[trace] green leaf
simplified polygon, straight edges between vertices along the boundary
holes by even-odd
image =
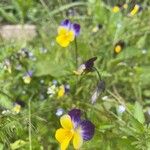
[[[0,150],[3,150],[4,147],[2,143],[0,143]]]
[[[15,150],[25,145],[26,143],[26,142],[22,140],[18,140],[14,142],[15,143],[10,144],[11,149],[14,150]]]
[[[135,106],[134,111],[134,116],[139,122],[143,124],[145,121],[144,115],[142,107],[139,102],[135,102],[135,104],[134,108]]]

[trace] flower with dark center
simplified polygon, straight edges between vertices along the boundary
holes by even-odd
[[[119,54],[123,49],[125,45],[124,41],[121,40],[117,42],[114,47],[114,54]]]

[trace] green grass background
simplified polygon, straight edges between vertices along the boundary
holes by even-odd
[[[13,102],[17,99],[23,100],[26,104],[25,108],[22,108],[20,113],[16,115],[11,114],[7,115],[0,114],[0,150],[13,149],[25,150],[29,149],[38,150],[56,150],[60,148],[54,136],[56,129],[60,128],[59,118],[55,115],[57,108],[63,108],[66,113],[72,108],[79,108],[84,111],[84,116],[90,120],[95,124],[96,128],[95,134],[92,140],[83,144],[81,150],[150,150],[150,52],[150,4],[148,0],[142,1],[138,1],[134,0],[130,1],[90,0],[85,1],[57,0],[0,0],[0,25],[11,24],[34,24],[37,28],[37,35],[32,41],[22,40],[17,41],[13,39],[8,41],[0,38],[0,90],[8,94],[10,98],[0,92],[0,113],[5,109],[11,109]],[[68,48],[63,48],[58,45],[55,40],[57,33],[57,28],[62,20],[67,18],[81,25],[81,35],[77,38],[78,50],[78,58],[79,64],[92,57],[97,56],[95,64],[101,74],[103,79],[106,83],[106,90],[98,99],[94,106],[90,102],[92,93],[96,86],[98,78],[94,72],[82,76],[78,78],[79,81],[76,87],[76,76],[72,74],[75,69],[75,46],[73,41]],[[53,80],[57,80],[59,85],[67,83],[71,86],[70,93],[58,100],[56,96],[50,98],[46,93],[49,85]],[[19,71],[15,68],[19,63],[15,56],[21,48],[26,48],[33,53],[36,59],[22,58],[24,67]],[[120,40],[124,40],[125,44],[123,51],[114,58],[114,44]],[[31,83],[28,85],[24,84],[22,77],[26,71],[25,68],[34,71]],[[114,5],[126,3],[130,3],[128,9],[115,13],[111,12]],[[143,10],[131,18],[128,14],[135,4],[140,4]],[[3,69],[3,63],[6,58],[10,60],[12,68],[12,73],[10,74]],[[126,111],[122,114],[118,112],[118,105],[125,105]],[[92,33],[92,29],[99,24],[103,26],[96,33]],[[47,53],[41,53],[42,48],[46,49]],[[103,100],[104,95],[108,97],[107,100]],[[70,145],[69,149],[73,149]]]

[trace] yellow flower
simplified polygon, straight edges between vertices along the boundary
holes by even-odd
[[[123,8],[126,9],[128,8],[128,4],[124,3],[126,4],[123,4]]]
[[[73,31],[71,31],[64,27],[59,27],[58,30],[58,36],[56,38],[57,43],[61,45],[63,47],[67,47],[70,43],[71,42],[74,40],[75,36]]]
[[[23,80],[25,84],[30,84],[31,81],[31,77],[29,76],[25,76],[24,75]]]
[[[60,144],[60,149],[62,150],[66,150],[71,140],[73,142],[73,146],[76,150],[80,148],[82,146],[83,142],[83,141],[87,141],[91,139],[94,135],[95,127],[93,123],[87,120],[81,120],[81,113],[82,113],[80,109],[72,109],[68,114],[64,115],[60,118],[60,122],[62,127],[56,130],[55,137],[58,141]]]
[[[65,115],[60,118],[60,122],[62,126],[62,128],[58,129],[56,132],[55,137],[59,142],[61,145],[61,150],[66,150],[66,149],[68,146],[70,141],[73,140],[73,145],[75,149],[79,149],[81,146],[83,142],[83,139],[81,135],[80,134],[80,128],[76,130],[75,131],[74,126],[71,120],[71,117],[69,115]]]
[[[58,90],[58,98],[59,98],[63,97],[65,93],[65,89],[64,85],[61,85]]]
[[[122,49],[123,48],[119,45],[118,44],[115,48],[115,52],[118,53],[120,53]]]
[[[136,4],[133,9],[130,13],[130,16],[133,16],[138,13],[138,12],[140,8],[140,6]]]
[[[80,31],[80,25],[75,23],[71,23],[70,20],[66,19],[67,20],[62,21],[61,25],[58,27],[58,34],[56,38],[56,42],[63,47],[67,47],[70,43],[71,42],[75,39],[75,37],[79,35]]]
[[[125,45],[124,41],[121,41],[121,40],[117,42],[114,47],[114,52],[115,54],[119,54],[123,49]]]
[[[30,84],[31,81],[33,79],[31,78],[33,73],[32,71],[28,71],[23,77],[23,80],[25,84]]]
[[[112,9],[112,10],[114,13],[118,13],[120,10],[119,6],[114,6]]]
[[[17,115],[19,113],[21,109],[21,105],[17,104],[16,103],[12,110],[12,112],[16,113]]]

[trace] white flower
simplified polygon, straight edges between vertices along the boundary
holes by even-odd
[[[51,85],[53,86],[48,87],[47,92],[47,93],[51,98],[54,94],[55,96],[56,90],[56,85]]]
[[[64,111],[62,108],[58,108],[56,112],[56,115],[59,116],[63,115]]]
[[[125,107],[123,105],[119,105],[118,108],[118,112],[121,113],[125,112]]]

